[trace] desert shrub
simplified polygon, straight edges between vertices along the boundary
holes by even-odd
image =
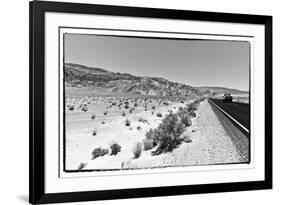
[[[141,142],[137,142],[134,147],[133,149],[134,159],[135,159],[139,158],[142,152],[142,143]]]
[[[133,110],[131,109],[130,108],[129,113],[132,113]]]
[[[82,108],[82,111],[87,112],[88,110],[88,108],[85,104]]]
[[[100,147],[99,148],[95,148],[92,153],[92,159],[96,159],[95,158],[103,156],[108,154],[109,153],[109,149],[105,149]]]
[[[95,119],[96,117],[95,113],[94,115],[93,113],[91,116],[91,119]]]
[[[143,147],[145,151],[155,148],[154,147],[158,144],[154,143],[155,142],[151,139],[144,139],[143,142]]]
[[[188,107],[188,112],[192,112],[193,110],[193,112],[197,110],[198,104],[193,102],[194,103],[191,103]]]
[[[124,112],[123,111],[122,116],[125,116],[127,114]]]
[[[181,112],[185,109],[183,107],[179,107],[179,109],[177,109]]]
[[[155,150],[154,154],[160,154],[164,152],[168,152],[173,150],[175,148],[181,143],[180,136],[185,130],[185,127],[183,123],[179,120],[177,115],[170,112],[163,120],[163,122],[159,125],[158,130],[158,132],[156,136],[158,139],[156,140],[160,143],[159,144],[156,151]]]
[[[152,110],[151,114],[154,115],[154,112]]]
[[[191,117],[196,117],[196,113],[194,111],[190,111],[189,114]]]
[[[114,106],[118,104],[116,102],[111,102],[113,103],[110,105]]]
[[[155,106],[152,106],[152,109],[155,110]]]
[[[123,107],[126,109],[129,109],[129,104],[127,104]]]
[[[108,113],[108,111],[104,111],[104,115],[107,115]]]
[[[130,126],[130,121],[127,119],[126,118],[125,125],[126,126]]]
[[[134,106],[137,107],[139,105],[136,103],[134,103]]]
[[[161,118],[162,116],[162,114],[161,113],[157,113],[156,116]]]
[[[181,121],[186,127],[187,125],[187,127],[192,125],[192,122],[189,114],[187,113],[182,113],[180,116]]]
[[[155,129],[151,129],[146,133],[146,137],[144,141],[144,149],[147,150],[152,148],[155,147],[155,143],[157,145],[157,149],[151,154],[156,155],[163,153],[172,151],[175,148],[182,142],[180,136],[185,130],[185,125],[182,123],[177,114],[171,112],[167,115],[166,115],[161,124]]]
[[[73,105],[69,105],[68,108],[71,112],[72,111],[74,110],[74,106]]]
[[[152,149],[153,148],[157,145],[155,134],[156,133],[155,129],[153,129],[151,128],[145,135],[145,139],[143,141],[143,147],[145,151],[148,150]]]
[[[86,163],[80,163],[78,166],[77,170],[81,170],[88,164]]]
[[[145,137],[145,139],[154,139],[155,137],[154,138],[155,130],[155,129],[150,128],[148,132],[146,132]]]
[[[100,123],[105,124],[105,122],[103,121]]]
[[[110,146],[111,151],[110,155],[117,155],[121,150],[121,146],[117,143],[112,143]]]
[[[137,130],[141,130],[142,129],[140,125],[139,127],[138,125]]]
[[[97,135],[97,131],[95,130],[93,130],[92,133],[93,136]]]

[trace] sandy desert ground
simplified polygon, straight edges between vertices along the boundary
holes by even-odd
[[[138,142],[142,142],[150,128],[156,128],[162,121],[165,116],[169,111],[178,112],[179,108],[191,103],[193,100],[155,98],[117,97],[101,97],[70,97],[66,98],[66,112],[65,117],[66,142],[65,146],[66,150],[66,170],[77,170],[81,169],[92,170],[130,169],[175,166],[208,165],[212,164],[233,163],[243,162],[230,138],[227,135],[206,99],[199,104],[195,118],[192,118],[192,125],[185,128],[185,134],[189,136],[189,140],[182,143],[170,152],[162,153],[154,156],[151,154],[154,149],[150,150],[142,150],[139,157],[134,157],[133,151],[136,147]],[[106,154],[93,159],[92,154],[93,150],[97,148],[104,148],[110,150],[110,146],[115,143],[120,144],[121,150],[115,155]]]

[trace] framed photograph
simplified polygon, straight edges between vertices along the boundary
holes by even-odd
[[[32,1],[30,5],[30,203],[35,204],[130,198],[265,189],[272,188],[272,16],[221,13],[163,9]]]

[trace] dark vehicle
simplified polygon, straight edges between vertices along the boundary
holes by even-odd
[[[223,102],[232,102],[233,98],[230,93],[225,93],[224,97]]]

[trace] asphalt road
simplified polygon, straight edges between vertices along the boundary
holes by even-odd
[[[223,110],[242,125],[249,130],[250,130],[250,105],[245,103],[231,102],[226,103],[219,99],[208,99],[211,101],[221,108]]]

